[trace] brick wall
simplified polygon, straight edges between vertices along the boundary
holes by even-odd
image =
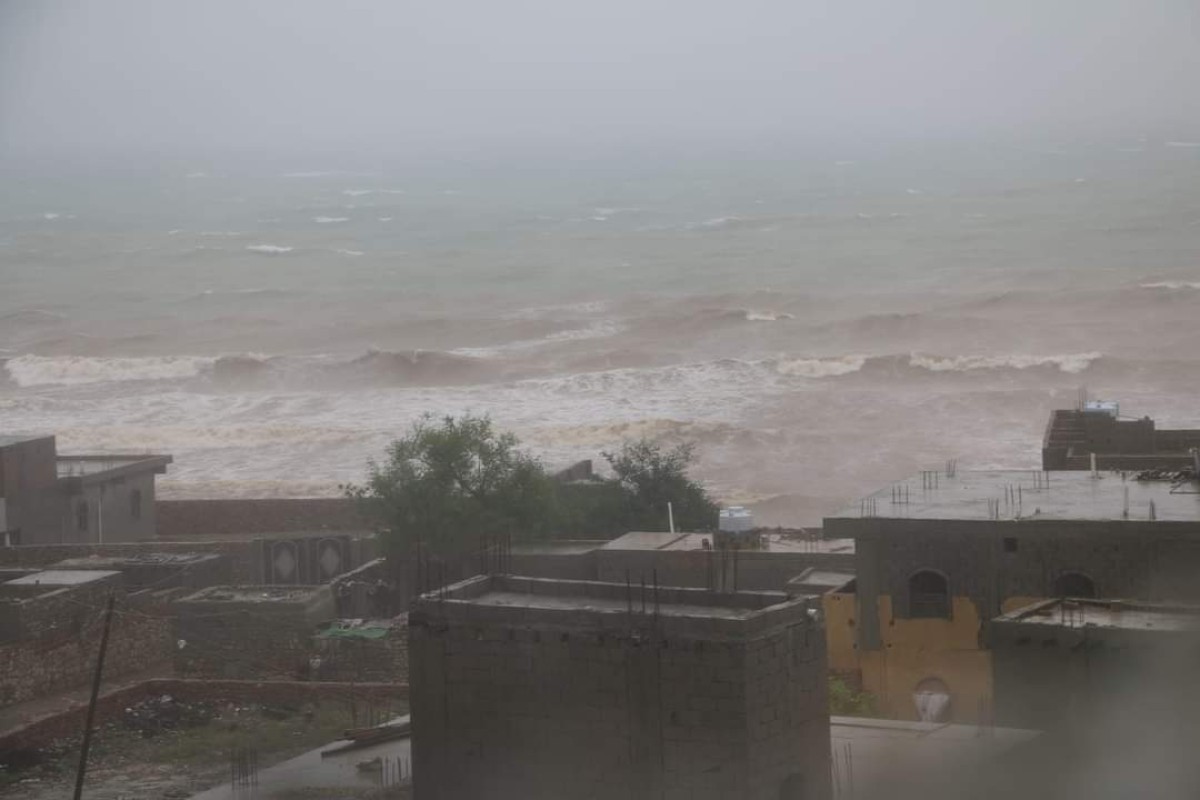
[[[361,517],[353,501],[345,498],[160,500],[157,504],[158,538],[183,540],[216,535],[227,536],[248,536],[273,533],[312,532],[320,531],[365,533],[372,530],[372,525]]]

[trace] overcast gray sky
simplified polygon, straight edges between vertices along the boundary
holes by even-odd
[[[0,145],[79,148],[123,146],[382,147],[412,151],[443,146],[646,143],[806,138],[1128,134],[1157,131],[1174,138],[1200,138],[1200,3],[1195,0],[663,0],[187,0],[0,0]]]

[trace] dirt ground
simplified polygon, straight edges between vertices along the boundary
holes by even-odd
[[[230,780],[232,754],[251,754],[260,770],[341,737],[344,729],[376,723],[407,709],[354,709],[339,700],[293,708],[221,703],[181,703],[165,695],[128,708],[122,716],[97,729],[93,739],[84,796],[91,800],[178,800]],[[37,752],[4,755],[0,773],[0,798],[19,800],[59,800],[72,794],[79,755],[79,739],[60,741]],[[373,791],[349,790],[346,800],[385,796]],[[287,800],[307,800],[300,796]],[[333,800],[328,792],[321,796]]]

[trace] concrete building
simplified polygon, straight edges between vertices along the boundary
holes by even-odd
[[[856,539],[855,583],[824,597],[832,669],[857,673],[886,716],[971,722],[991,720],[994,703],[990,621],[997,616],[1051,597],[1118,597],[1161,602],[1200,602],[1200,484],[1193,481],[1159,480],[1112,472],[986,471],[947,473],[926,472],[869,496],[824,521],[828,535]]]
[[[588,581],[565,581],[493,575],[476,577],[417,599],[409,615],[409,643],[415,795],[419,800],[609,798],[734,798],[756,800],[829,797],[830,790],[830,739],[823,626],[813,599],[768,592],[719,593],[701,589],[657,588]]]
[[[1132,722],[1151,710],[1160,725],[1164,718],[1160,707],[1195,710],[1197,697],[1194,676],[1200,665],[1200,607],[1129,602],[1116,600],[1056,599],[1036,603],[993,619],[989,636],[993,659],[997,723],[1004,725],[1020,725],[1048,731],[1068,724],[1076,728],[1103,722],[1103,717],[1119,716]]]
[[[1042,459],[1044,470],[1092,470],[1094,456],[1096,467],[1103,470],[1135,470],[1156,469],[1175,470],[1196,468],[1194,451],[1200,447],[1200,429],[1157,429],[1154,421],[1148,417],[1137,419],[1121,419],[1117,403],[1090,403],[1077,410],[1056,410],[1051,413],[1043,440]]]
[[[0,437],[0,544],[7,546],[23,544],[96,543],[153,539],[155,532],[155,476],[164,473],[172,457],[159,455],[63,456],[57,455],[55,437]]]

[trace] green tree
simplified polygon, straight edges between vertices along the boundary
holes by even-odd
[[[668,523],[668,502],[672,507],[676,529],[697,531],[712,530],[717,526],[719,510],[702,486],[688,477],[687,470],[694,458],[694,444],[685,442],[669,449],[648,439],[624,443],[619,451],[602,453],[614,473],[613,481],[622,489],[621,506],[611,511],[619,528],[625,530],[664,530]]]
[[[384,462],[370,462],[367,483],[345,487],[348,495],[358,500],[364,512],[380,526],[388,553],[409,553],[418,542],[431,553],[442,555],[462,555],[478,548],[483,537],[511,536],[514,541],[542,538],[553,533],[559,514],[554,482],[536,459],[519,449],[515,435],[496,432],[489,418],[467,415],[456,418],[450,415],[438,420],[428,414],[415,423],[406,436],[390,444]]]

